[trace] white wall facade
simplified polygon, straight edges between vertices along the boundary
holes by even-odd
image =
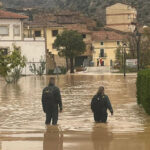
[[[19,19],[0,19],[0,26],[8,26],[9,32],[9,34],[7,35],[1,35],[0,33],[0,40],[22,40],[23,34],[23,25],[21,20]],[[14,27],[16,26],[20,27],[20,34],[18,35],[14,35]]]
[[[30,71],[29,67],[31,63],[35,63],[37,67],[38,65],[39,67],[40,63],[41,56],[44,60],[45,58],[45,39],[32,39],[28,38],[24,39],[23,36],[23,24],[22,20],[18,19],[0,19],[0,27],[8,27],[9,30],[8,35],[6,35],[0,34],[0,49],[1,49],[5,48],[9,50],[7,51],[12,51],[14,45],[21,48],[21,54],[26,57],[27,61],[26,67],[23,70],[22,74],[26,75],[30,75],[34,74]],[[15,26],[19,27],[19,34],[17,35],[15,35],[14,27],[17,27]]]
[[[9,48],[11,52],[12,49],[13,51],[13,45],[15,45],[21,48],[21,51],[22,55],[26,57],[27,59],[27,64],[25,68],[23,70],[22,74],[25,75],[30,75],[34,74],[29,70],[29,67],[31,63],[35,63],[38,67],[39,66],[41,57],[43,57],[44,60],[45,58],[45,43],[44,39],[43,41],[4,41],[6,40],[2,41],[0,39],[0,47],[7,48]]]

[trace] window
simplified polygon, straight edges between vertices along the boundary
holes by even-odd
[[[86,34],[82,34],[83,39],[86,38]]]
[[[117,45],[119,46],[120,45],[120,41],[117,41]]]
[[[14,25],[13,28],[14,36],[20,36],[20,26],[18,25]]]
[[[0,52],[1,50],[3,55],[7,55],[8,53],[8,48],[0,48]]]
[[[131,19],[131,15],[128,15],[128,19]]]
[[[52,30],[52,35],[53,37],[57,36],[58,32],[58,30]]]
[[[9,26],[4,25],[0,25],[0,35],[4,36],[8,36],[9,34]]]
[[[100,45],[104,45],[104,42],[102,41],[101,40]]]
[[[100,49],[100,55],[98,56],[103,57],[104,57],[104,49]]]
[[[34,31],[35,38],[36,37],[41,37],[41,30],[37,30],[39,31]]]

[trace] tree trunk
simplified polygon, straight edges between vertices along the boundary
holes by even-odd
[[[68,59],[66,56],[66,67],[68,73],[69,68]]]
[[[74,73],[74,67],[73,58],[70,58],[70,73]]]

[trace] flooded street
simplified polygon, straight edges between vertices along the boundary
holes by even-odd
[[[22,77],[17,85],[7,85],[0,77],[0,150],[135,150],[150,150],[150,117],[146,115],[142,108],[137,105],[136,100],[136,76],[132,75],[128,76],[125,78],[120,75],[67,75],[65,76],[61,76],[57,79],[56,84],[60,88],[62,97],[63,107],[63,113],[59,114],[59,119],[58,126],[46,128],[44,123],[45,121],[45,116],[42,110],[41,99],[42,89],[49,83],[49,76],[36,77],[32,76]],[[108,124],[94,124],[93,115],[90,108],[90,103],[93,96],[97,91],[100,85],[105,86],[105,92],[110,98],[114,111],[114,116],[108,115]]]

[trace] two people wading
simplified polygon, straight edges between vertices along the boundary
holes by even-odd
[[[43,89],[42,98],[42,102],[43,110],[46,115],[46,119],[45,124],[48,125],[52,123],[52,125],[57,125],[58,119],[59,110],[61,113],[62,111],[62,101],[60,92],[59,88],[55,86],[55,78],[50,77],[49,85]],[[104,87],[100,86],[98,91],[96,95],[92,98],[91,105],[91,109],[94,115],[94,119],[96,123],[105,123],[107,122],[107,118],[108,114],[107,115],[107,110],[108,108],[111,113],[112,116],[113,114],[113,110],[109,99],[107,95],[104,94]]]

